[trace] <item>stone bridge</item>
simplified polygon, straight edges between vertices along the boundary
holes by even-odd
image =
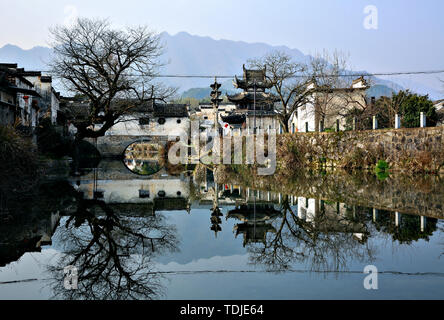
[[[107,158],[122,158],[127,147],[132,144],[138,142],[150,143],[158,146],[165,147],[168,141],[168,137],[164,136],[150,136],[120,135],[108,135],[94,139],[84,139],[96,147],[102,157]]]

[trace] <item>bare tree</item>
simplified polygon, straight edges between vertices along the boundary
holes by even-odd
[[[351,91],[341,90],[348,87],[352,77],[352,73],[348,71],[348,57],[343,53],[336,51],[332,53],[325,51],[323,53],[317,54],[310,60],[308,69],[311,76],[313,87],[312,91],[313,93],[311,101],[313,105],[311,112],[314,116],[318,132],[322,130],[327,121],[342,117],[350,110],[350,103],[357,98],[351,96]]]
[[[279,120],[283,127],[285,132],[289,132],[289,121],[292,115],[300,107],[306,104],[311,93],[310,91],[306,90],[309,78],[306,76],[307,64],[295,62],[290,55],[281,51],[274,51],[260,58],[252,59],[248,61],[249,65],[254,68],[266,69],[266,79],[271,82],[280,102],[280,107],[277,111],[279,115]]]
[[[150,31],[145,27],[128,28],[121,30],[113,29],[107,20],[80,18],[71,26],[57,26],[51,30],[55,55],[51,64],[52,72],[58,77],[69,92],[83,97],[89,102],[87,107],[81,109],[82,117],[73,121],[77,129],[76,140],[80,140],[86,137],[96,137],[103,136],[107,130],[113,126],[122,115],[129,113],[131,109],[152,98],[165,99],[175,93],[174,89],[154,84],[154,77],[161,65],[159,61],[162,51],[159,35]]]

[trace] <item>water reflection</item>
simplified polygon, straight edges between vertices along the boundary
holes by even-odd
[[[60,242],[63,247],[63,253],[55,265],[48,267],[54,280],[53,289],[56,298],[71,299],[118,299],[153,299],[161,295],[163,290],[160,280],[160,275],[153,270],[153,258],[171,251],[176,251],[178,242],[175,227],[167,224],[163,215],[155,215],[149,211],[136,212],[126,207],[108,205],[104,201],[83,199],[79,197],[76,209],[60,227]],[[65,266],[76,266],[78,270],[78,290],[66,290],[60,285],[65,278],[62,271]]]
[[[161,147],[156,144],[154,144],[147,142],[139,142],[131,144],[127,147],[124,153],[124,163],[127,168],[132,172],[141,175],[145,175],[147,176],[152,175],[160,171],[163,166],[163,162],[161,155]]]
[[[123,162],[116,161],[104,162],[97,168],[83,171],[84,175],[67,181],[41,185],[28,195],[0,194],[0,267],[18,260],[27,252],[37,252],[56,241],[59,255],[47,268],[54,298],[65,299],[152,299],[162,297],[166,289],[162,274],[157,268],[158,260],[182,249],[180,239],[187,226],[172,223],[166,216],[184,214],[184,218],[205,212],[205,232],[211,232],[217,237],[222,232],[233,232],[232,239],[241,239],[239,245],[247,255],[250,265],[267,271],[280,272],[291,270],[295,264],[304,265],[311,271],[332,272],[347,270],[351,262],[371,263],[377,258],[379,248],[371,244],[371,238],[385,238],[398,243],[409,245],[422,239],[427,240],[439,230],[438,217],[442,217],[440,204],[431,193],[440,192],[440,182],[430,180],[430,187],[416,190],[408,189],[409,198],[416,200],[422,197],[428,199],[427,206],[417,206],[417,213],[412,211],[413,205],[406,202],[402,190],[406,190],[403,183],[388,181],[390,188],[379,185],[379,194],[373,193],[371,199],[362,199],[367,189],[375,190],[372,177],[351,177],[347,184],[359,191],[359,199],[351,192],[347,195],[335,187],[327,187],[320,182],[331,183],[330,177],[311,177],[305,180],[282,183],[282,190],[292,190],[291,194],[277,191],[275,186],[267,185],[262,188],[238,181],[216,179],[213,170],[204,166],[172,173],[163,167],[153,176],[135,175],[127,170]],[[71,291],[63,289],[63,268],[69,265],[77,266],[79,276],[79,289]],[[378,209],[362,204],[388,197],[392,199],[378,205]],[[209,243],[199,242],[194,251],[206,249]],[[312,183],[310,189],[299,187],[308,181]],[[325,194],[331,195],[331,199],[326,198]]]

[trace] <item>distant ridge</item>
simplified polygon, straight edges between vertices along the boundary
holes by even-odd
[[[296,49],[292,49],[285,46],[273,46],[263,43],[249,43],[241,41],[221,40],[216,40],[209,37],[196,36],[185,32],[180,32],[174,35],[163,32],[161,38],[165,48],[165,53],[161,60],[166,64],[160,72],[164,74],[197,75],[229,75],[242,74],[242,64],[246,63],[248,59],[259,57],[274,50],[284,51],[290,55],[297,61],[304,62],[311,57]],[[51,59],[52,49],[47,47],[35,47],[29,50],[24,50],[17,46],[8,44],[0,49],[0,62],[14,62],[29,70],[48,70],[47,64]],[[161,80],[171,85],[179,87],[179,92],[188,95],[199,97],[207,93],[209,84],[214,80],[193,78],[170,78]],[[375,84],[383,85],[378,92],[389,92],[390,88],[396,91],[403,88],[391,81],[376,79]],[[429,93],[433,99],[443,98],[440,93],[421,83],[415,86],[416,91],[421,94]],[[234,90],[230,83],[226,84],[224,90]],[[192,89],[190,94],[189,89]]]
[[[24,50],[17,46],[8,44],[0,48],[0,62],[5,63],[18,63],[19,67],[22,67],[29,70],[47,70],[48,68],[47,63],[49,63],[51,58],[52,53],[52,49],[47,47],[38,46],[28,50]]]

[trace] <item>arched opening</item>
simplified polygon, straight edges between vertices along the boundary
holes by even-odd
[[[131,144],[125,149],[123,157],[123,161],[125,166],[132,172],[136,174],[147,176],[152,175],[160,171],[163,167],[161,159],[160,150],[160,146],[154,143],[147,141],[139,141]]]

